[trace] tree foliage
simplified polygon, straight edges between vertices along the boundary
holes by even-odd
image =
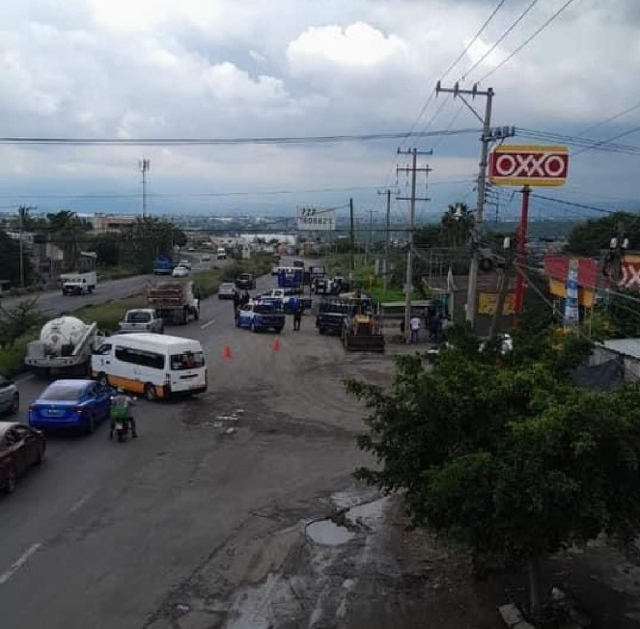
[[[37,299],[20,301],[15,307],[8,308],[0,304],[0,347],[5,348],[11,345],[22,335],[26,332],[42,322],[43,318],[37,307]]]
[[[399,358],[391,392],[357,380],[346,383],[349,391],[365,401],[369,413],[365,420],[369,430],[359,438],[360,447],[376,456],[379,467],[358,469],[357,476],[386,491],[404,490],[407,509],[413,524],[456,536],[469,544],[477,569],[534,559],[570,544],[581,544],[605,531],[629,536],[637,532],[640,521],[640,409],[637,404],[638,386],[611,393],[592,392],[575,388],[568,379],[570,371],[584,360],[591,348],[579,337],[545,326],[531,323],[515,335],[513,353],[502,357],[494,347],[481,348],[477,339],[464,329],[454,329],[451,347],[444,350],[435,369],[428,373],[410,357]]]
[[[0,279],[7,280],[18,286],[20,282],[20,246],[19,241],[12,238],[4,231],[0,231]],[[32,272],[32,265],[28,256],[24,253],[23,259],[25,279],[29,278]]]
[[[637,216],[626,212],[617,212],[598,219],[588,220],[575,226],[569,234],[566,251],[574,254],[588,256],[598,256],[603,249],[608,249],[611,239],[616,236],[619,222],[623,222],[627,227],[626,237],[629,238],[631,248],[640,249],[640,223],[636,220]]]

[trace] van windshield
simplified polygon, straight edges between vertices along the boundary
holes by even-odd
[[[180,354],[171,355],[171,370],[176,371],[180,371],[204,367],[205,363],[204,353],[200,351],[196,352],[184,352]]]

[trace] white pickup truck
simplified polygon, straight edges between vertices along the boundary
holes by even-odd
[[[120,333],[127,333],[146,332],[163,334],[164,330],[164,322],[162,318],[158,317],[155,310],[148,308],[142,309],[133,309],[126,312],[123,320],[118,323]]]
[[[97,276],[96,272],[87,272],[85,273],[69,273],[60,275],[60,279],[62,283],[62,295],[76,295],[89,294],[93,292],[97,284]]]

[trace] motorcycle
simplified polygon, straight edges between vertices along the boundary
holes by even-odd
[[[121,417],[117,417],[112,420],[112,429],[110,432],[110,440],[112,437],[114,431],[118,442],[122,442],[133,434],[131,420],[128,418]],[[131,402],[135,402],[138,398],[133,397]]]

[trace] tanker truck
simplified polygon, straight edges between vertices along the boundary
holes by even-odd
[[[53,371],[61,370],[69,373],[88,374],[92,352],[101,342],[96,323],[87,324],[75,317],[69,316],[63,316],[49,321],[42,328],[38,340],[33,341],[28,344],[25,360],[25,365],[37,372],[48,375]]]

